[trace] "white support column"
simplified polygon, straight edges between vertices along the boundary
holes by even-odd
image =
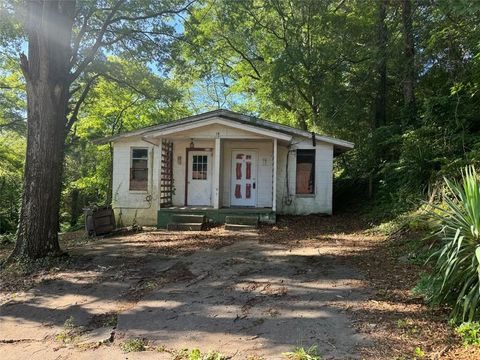
[[[213,181],[214,185],[213,186],[214,190],[213,195],[213,208],[218,209],[220,205],[220,174],[221,152],[221,140],[218,136],[216,139],[215,137],[214,160],[214,177]]]
[[[273,140],[273,169],[272,190],[272,210],[276,212],[277,192],[277,140],[275,137]]]

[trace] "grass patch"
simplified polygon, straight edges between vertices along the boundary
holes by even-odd
[[[225,360],[228,358],[217,351],[211,351],[207,353],[203,353],[197,348],[191,350],[187,349],[183,349],[172,352],[173,360]]]
[[[317,347],[316,346],[312,346],[307,349],[303,347],[299,347],[295,348],[292,352],[286,352],[282,354],[288,359],[293,360],[321,360],[321,358],[317,351]]]
[[[81,328],[76,325],[75,325],[73,316],[71,316],[65,320],[63,328],[63,331],[55,336],[55,340],[64,344],[70,344],[76,342],[79,338],[81,334],[82,333]]]
[[[433,276],[429,273],[425,272],[421,274],[421,275],[419,280],[415,286],[411,291],[412,295],[422,297],[425,302],[431,306],[436,306],[441,305],[435,299],[434,295],[437,293],[441,286],[441,283],[438,278]]]
[[[135,352],[139,352],[146,351],[147,349],[148,344],[146,340],[145,339],[137,338],[132,338],[134,339],[129,339],[122,342],[120,345],[121,350],[126,353]]]

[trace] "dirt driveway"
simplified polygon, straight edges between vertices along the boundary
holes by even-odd
[[[255,234],[230,233],[218,228],[205,232],[173,233],[158,231],[101,239],[84,244],[71,246],[68,266],[40,276],[29,291],[3,292],[3,304],[0,308],[0,350],[3,359],[23,358],[27,352],[30,359],[79,358],[83,359],[148,358],[171,359],[176,350],[198,348],[204,351],[215,350],[235,359],[258,358],[275,359],[284,358],[281,354],[298,346],[307,348],[315,344],[323,359],[340,359],[359,358],[359,349],[371,345],[370,339],[354,330],[348,308],[368,296],[359,272],[345,256],[339,256],[344,233],[325,228],[320,220],[318,229],[292,229],[286,226],[265,227]],[[118,345],[134,338],[143,338],[149,350],[167,348],[168,352],[123,353]]]

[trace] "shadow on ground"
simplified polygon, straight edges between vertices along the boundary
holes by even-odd
[[[12,296],[0,307],[0,333],[5,351],[11,355],[28,345],[31,351],[38,348],[37,356],[45,358],[53,351],[66,355],[79,350],[78,344],[90,344],[113,340],[113,345],[130,338],[146,338],[152,343],[174,349],[198,347],[203,350],[217,350],[239,359],[252,355],[264,356],[269,359],[280,358],[282,353],[295,347],[316,345],[324,358],[359,358],[359,348],[372,345],[369,338],[356,332],[348,309],[365,300],[371,293],[355,265],[364,256],[369,240],[363,231],[366,225],[349,217],[312,217],[280,218],[277,225],[260,228],[257,235],[232,233],[217,229],[200,233],[174,233],[158,231],[102,239],[69,248],[71,257],[66,268],[44,277],[31,289]],[[77,329],[76,338],[67,346],[58,340],[58,334],[66,333],[65,321]],[[85,357],[101,354],[102,347],[80,353]]]

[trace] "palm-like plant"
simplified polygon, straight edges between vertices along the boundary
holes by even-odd
[[[480,300],[480,179],[472,165],[463,171],[461,182],[445,180],[449,193],[444,199],[444,206],[435,208],[430,214],[440,221],[440,228],[438,232],[441,238],[441,248],[431,256],[436,259],[436,272],[434,276],[439,285],[431,299],[436,302],[446,302],[453,305],[452,318],[456,321],[470,321],[479,318]]]

